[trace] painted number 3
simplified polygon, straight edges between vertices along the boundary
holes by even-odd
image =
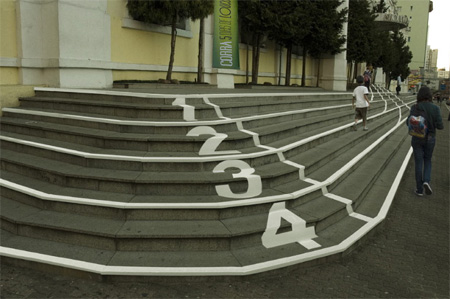
[[[223,197],[241,199],[254,197],[260,195],[262,192],[262,185],[261,176],[253,174],[255,171],[255,169],[251,167],[245,162],[241,160],[226,160],[217,165],[213,170],[214,173],[218,173],[225,172],[226,169],[231,168],[235,168],[240,169],[240,173],[234,173],[232,178],[243,178],[247,179],[248,185],[246,192],[242,193],[234,193],[231,189],[229,185],[216,185],[216,191],[218,195]]]

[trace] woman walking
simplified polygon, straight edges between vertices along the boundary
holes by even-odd
[[[415,194],[422,197],[424,190],[427,195],[432,195],[432,190],[430,185],[431,177],[431,160],[436,141],[436,129],[443,130],[443,125],[440,108],[432,103],[432,95],[431,91],[427,86],[423,86],[419,91],[417,95],[417,103],[411,107],[410,115],[407,120],[407,126],[409,123],[410,116],[421,114],[425,116],[428,132],[424,138],[412,136],[411,143],[413,149],[415,165],[415,171],[416,187]]]

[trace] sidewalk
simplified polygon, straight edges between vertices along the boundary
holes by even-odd
[[[414,195],[414,164],[411,160],[390,211],[388,217],[376,233],[364,241],[362,245],[343,260],[328,263],[308,268],[294,266],[288,269],[249,277],[239,277],[226,279],[216,278],[169,279],[165,281],[141,282],[100,282],[85,280],[3,265],[1,271],[1,298],[195,298],[449,298],[449,206],[450,182],[449,175],[450,163],[449,154],[450,134],[447,108],[442,107],[445,130],[438,132],[437,143],[433,157],[432,186],[435,193],[431,196],[418,197]]]

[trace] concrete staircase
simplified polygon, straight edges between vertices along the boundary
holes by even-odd
[[[352,131],[354,112],[351,107],[351,94],[325,92],[303,93],[270,93],[179,95],[100,91],[36,89],[36,97],[22,99],[20,108],[4,108],[1,120],[1,254],[6,257],[42,263],[104,275],[247,275],[346,253],[365,235],[384,219],[410,153],[404,120],[414,99],[406,97],[399,99],[387,91],[374,87],[368,121],[369,131]]]

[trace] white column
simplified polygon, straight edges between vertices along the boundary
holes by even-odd
[[[107,0],[83,0],[79,1],[67,0],[59,0],[59,18],[60,60],[60,87],[108,87],[112,86],[112,72],[109,68],[111,60],[111,46],[110,17],[107,13]]]
[[[25,85],[46,85],[54,87],[69,87],[102,88],[112,86],[112,72],[110,68],[111,58],[111,45],[110,18],[107,12],[107,0],[17,0],[17,23],[18,33],[19,67],[21,67],[21,83]]]

